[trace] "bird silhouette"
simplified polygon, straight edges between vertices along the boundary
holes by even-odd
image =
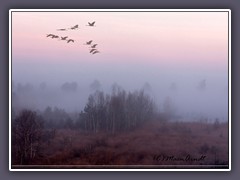
[[[92,54],[101,53],[98,51],[94,51]]]
[[[69,39],[67,42],[67,43],[71,42],[75,42],[74,41],[73,39]]]
[[[85,45],[90,45],[92,42],[92,40],[88,41],[87,41]]]
[[[90,47],[93,48],[94,48],[98,45],[96,44],[95,44]]]
[[[93,27],[95,23],[95,21],[91,23],[89,21],[87,26],[92,26]]]
[[[78,25],[76,25],[70,28],[71,29],[73,30],[78,28]]]
[[[61,40],[65,40],[69,37],[67,36],[63,37],[61,37]]]
[[[92,49],[91,48],[90,53],[92,53],[98,49]]]
[[[46,38],[47,37],[53,36],[52,37],[56,35],[51,34],[47,34]]]
[[[65,29],[57,29],[57,31],[66,31],[68,29],[63,28]]]
[[[52,38],[54,39],[55,38],[59,38],[59,36],[55,35],[53,35]]]

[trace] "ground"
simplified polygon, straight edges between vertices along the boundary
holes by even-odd
[[[55,136],[42,144],[41,149],[41,156],[33,160],[31,164],[40,167],[50,168],[55,167],[80,168],[96,167],[100,168],[109,167],[119,168],[124,167],[135,168],[133,167],[159,168],[228,168],[228,123],[221,123],[185,122],[171,122],[152,121],[144,123],[144,125],[128,132],[112,134],[107,134],[102,132],[96,133],[87,133],[82,131],[69,129],[57,130]]]

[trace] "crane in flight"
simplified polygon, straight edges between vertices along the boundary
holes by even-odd
[[[87,26],[89,26],[93,27],[95,23],[95,21],[91,23],[89,21]]]
[[[69,37],[67,36],[63,37],[61,37],[61,40],[65,40]]]
[[[92,41],[92,40],[88,41],[87,41],[85,45],[91,45]]]
[[[77,25],[74,26],[69,29],[74,30],[79,28],[79,26]]]
[[[91,49],[89,53],[92,53],[98,49]]]
[[[74,40],[73,39],[69,39],[68,41],[67,39],[67,43],[72,42],[74,43]]]
[[[64,28],[62,29],[57,29],[57,31],[64,31],[68,30]]]
[[[99,44],[95,44],[90,47],[92,48],[97,48],[95,47]]]
[[[98,51],[94,51],[92,54],[101,53]]]
[[[53,34],[52,39],[57,38],[59,38],[59,36],[55,35],[54,36]]]
[[[56,35],[52,34],[47,34],[46,38],[47,37],[53,36],[52,37]]]

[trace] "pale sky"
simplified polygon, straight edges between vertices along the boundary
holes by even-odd
[[[12,22],[13,52],[13,60],[17,59],[29,59],[51,61],[56,60],[65,62],[67,60],[62,56],[66,56],[72,60],[82,58],[89,58],[86,48],[82,44],[91,39],[98,44],[103,54],[96,57],[105,61],[110,61],[117,56],[125,59],[130,57],[136,61],[138,61],[146,58],[153,62],[163,62],[170,61],[174,63],[199,63],[197,64],[207,63],[211,64],[217,62],[224,66],[226,65],[227,54],[228,26],[228,16],[227,12],[13,12]],[[62,36],[68,36],[74,39],[76,42],[70,45],[62,42],[52,40],[44,37],[48,32]],[[72,27],[78,23],[80,30],[61,32],[55,29]],[[87,22],[91,22],[96,20],[96,27],[90,27],[86,26]]]
[[[215,88],[224,87],[228,85],[228,12],[12,12],[12,73],[14,81],[23,83],[30,82],[34,82],[39,83],[43,81],[50,83],[69,81],[89,83],[96,79],[108,85],[115,82],[127,87],[138,88],[145,82],[150,82],[152,86],[158,87],[158,84],[168,85],[170,83],[175,82],[195,86],[201,79],[207,79],[211,86]],[[62,36],[67,36],[75,40],[74,44],[58,40],[45,37],[50,33]],[[93,42],[98,44],[97,48],[101,53],[93,55],[89,53],[89,48],[84,43],[93,39]],[[79,25],[79,29],[75,30],[61,31],[56,30],[60,28],[69,28],[77,24]],[[96,27],[92,27],[86,26],[88,22],[92,22],[96,21]]]

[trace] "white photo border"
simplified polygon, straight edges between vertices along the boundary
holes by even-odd
[[[231,9],[10,9],[9,12],[9,171],[231,171]],[[104,168],[98,168],[94,165],[90,165],[88,169],[86,165],[75,166],[71,165],[46,165],[50,168],[47,168],[38,169],[31,165],[31,169],[27,169],[28,166],[26,164],[26,168],[12,168],[11,157],[11,121],[12,99],[12,12],[227,12],[228,14],[228,155],[229,161],[228,168],[223,169],[211,168],[212,166],[208,169],[204,168],[199,169],[195,168],[184,168],[187,167],[195,167],[191,165],[179,165],[183,168],[176,169],[178,168],[146,168],[141,168],[149,165],[139,165],[140,168],[137,169],[138,165],[129,165],[130,168],[126,169],[129,166],[124,165],[122,169],[117,165],[118,168],[109,168],[109,166],[99,165]],[[56,168],[50,169],[51,166],[54,167],[60,167]],[[153,167],[153,164],[148,166]],[[207,164],[202,166],[207,167]],[[68,167],[75,167],[73,168],[66,168]],[[84,167],[81,169],[77,167]],[[39,168],[39,165],[35,166]],[[175,164],[174,167],[178,167]],[[168,166],[173,167],[173,165]]]

